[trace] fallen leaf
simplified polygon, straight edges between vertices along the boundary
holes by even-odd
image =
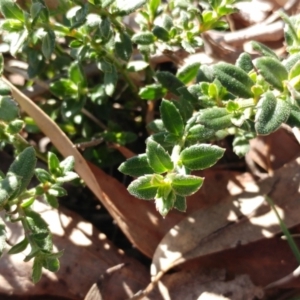
[[[206,269],[200,268],[196,270],[183,270],[170,274],[165,275],[158,284],[158,288],[164,300],[182,300],[180,299],[191,300],[197,299],[206,300],[246,300],[261,299],[264,294],[263,289],[254,285],[248,275],[239,275],[229,281],[226,277],[226,271],[221,269]]]

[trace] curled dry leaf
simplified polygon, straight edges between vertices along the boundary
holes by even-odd
[[[264,200],[263,194],[268,194],[273,200],[284,221],[289,228],[298,224],[300,212],[299,201],[300,157],[298,159],[275,172],[274,176],[263,180],[259,183],[256,191],[249,192],[245,192],[238,196],[229,198],[227,202],[216,205],[213,207],[192,213],[181,222],[172,228],[167,235],[163,238],[155,252],[151,269],[151,275],[155,276],[160,272],[165,272],[175,266],[191,259],[202,257],[211,254],[234,248],[267,238],[273,237],[277,233],[281,232],[277,219],[275,215],[266,204],[262,204]],[[249,203],[248,208],[243,204]],[[263,205],[256,209],[261,204]],[[249,214],[253,211],[252,215]]]
[[[35,206],[35,210],[41,213],[42,216],[50,226],[55,247],[59,250],[64,249],[64,255],[60,258],[61,266],[60,270],[56,273],[52,273],[46,270],[43,271],[43,275],[40,282],[35,285],[30,281],[32,262],[23,262],[25,255],[24,253],[13,255],[9,255],[5,254],[0,261],[0,293],[4,294],[28,296],[48,295],[65,297],[71,299],[83,299],[93,284],[97,283],[104,299],[125,299],[133,295],[136,290],[139,290],[145,286],[149,280],[149,275],[145,267],[133,259],[128,258],[109,241],[106,239],[105,235],[96,230],[91,224],[83,220],[79,215],[62,208],[60,212],[49,207],[36,201]],[[10,225],[8,234],[10,243],[16,242],[17,237],[21,236],[21,228],[17,223]],[[118,269],[113,272],[109,272],[111,268],[122,263],[123,267]]]

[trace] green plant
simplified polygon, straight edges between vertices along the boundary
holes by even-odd
[[[108,117],[112,111],[131,124],[134,118],[133,128],[141,133],[146,117],[147,102],[163,99],[159,107],[160,118],[149,123],[147,128],[152,133],[146,142],[146,153],[135,156],[120,165],[119,170],[123,173],[137,178],[128,187],[129,192],[140,199],[155,200],[158,211],[164,217],[173,207],[181,211],[186,211],[186,198],[201,188],[204,178],[190,174],[194,171],[212,167],[223,155],[225,150],[212,143],[230,135],[234,136],[233,149],[237,155],[244,156],[249,148],[249,140],[258,135],[266,135],[276,131],[283,123],[300,127],[300,62],[300,19],[297,15],[291,18],[281,14],[286,23],[285,37],[289,56],[282,61],[270,48],[253,41],[253,48],[262,55],[254,61],[248,53],[242,53],[234,65],[223,62],[210,66],[202,65],[198,62],[183,66],[175,75],[170,72],[152,69],[151,56],[159,49],[172,56],[179,47],[191,54],[203,45],[201,34],[210,29],[225,30],[228,24],[222,18],[234,12],[236,0],[217,0],[201,1],[201,10],[188,0],[175,0],[164,3],[158,0],[117,0],[61,1],[55,10],[49,10],[43,0],[32,0],[27,9],[20,8],[13,0],[0,0],[0,10],[5,19],[1,24],[3,39],[10,47],[10,54],[28,62],[29,86],[37,78],[50,81],[49,90],[53,97],[42,106],[74,140],[88,140],[95,136],[100,137],[106,142],[114,142],[124,145],[135,140],[138,134],[123,129],[122,122],[111,122]],[[42,266],[54,271],[58,268],[58,258],[62,253],[52,253],[51,235],[46,224],[30,207],[36,195],[43,195],[50,205],[57,207],[56,197],[66,194],[61,184],[76,177],[72,171],[73,161],[69,158],[60,163],[54,154],[48,153],[49,172],[35,168],[35,153],[32,147],[27,147],[19,133],[24,123],[18,118],[19,110],[11,98],[8,88],[0,82],[0,132],[2,143],[12,143],[19,155],[8,173],[1,178],[0,206],[11,220],[20,220],[26,230],[24,240],[9,251],[14,253],[21,251],[30,243],[32,251],[27,259],[35,257],[33,276],[35,283],[40,278]],[[105,156],[110,152],[105,144],[92,151],[91,156],[105,165]],[[139,32],[134,32],[132,28],[123,23],[123,18],[135,12],[139,23]],[[96,64],[100,75],[95,84],[90,83],[85,66]],[[34,171],[40,183],[36,188],[26,190]],[[143,71],[144,81],[138,86],[131,74]],[[94,131],[89,123],[96,121],[100,128]],[[4,228],[2,224],[2,250],[5,244]],[[138,116],[131,113],[136,106],[140,108]],[[115,107],[124,107],[122,116]],[[138,55],[132,53],[135,45],[138,51]]]

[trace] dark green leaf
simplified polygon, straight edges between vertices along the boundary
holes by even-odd
[[[44,197],[47,202],[50,206],[54,208],[58,208],[59,207],[59,203],[58,202],[57,197],[54,196],[47,193],[46,193]]]
[[[166,130],[163,123],[161,119],[156,119],[152,121],[147,125],[147,129],[155,133],[161,132],[163,131],[165,132]]]
[[[192,143],[203,142],[208,141],[214,137],[215,131],[215,130],[208,128],[203,125],[198,124],[191,127],[188,132],[187,141],[188,141]]]
[[[132,45],[130,36],[125,32],[120,32],[122,33],[117,32],[115,36],[115,52],[118,57],[125,61],[129,61],[131,57],[132,53]]]
[[[251,55],[247,53],[243,52],[238,58],[236,62],[236,66],[240,68],[246,72],[247,73],[249,73],[254,67],[253,63],[252,62]]]
[[[51,54],[53,53],[55,46],[55,35],[54,31],[50,30],[48,30],[42,39],[42,52],[46,59],[48,60],[51,58]]]
[[[131,183],[128,187],[128,190],[130,194],[138,198],[146,200],[154,200],[154,198],[157,192],[158,187],[160,186],[159,181],[163,181],[163,177],[159,175],[155,174],[156,175],[147,175],[140,177],[132,182]]]
[[[253,50],[254,50],[258,52],[264,56],[268,57],[272,57],[278,60],[279,60],[278,57],[275,52],[265,45],[256,41],[252,41],[251,43]]]
[[[15,120],[19,115],[19,109],[15,101],[13,101],[11,97],[5,96],[4,97],[0,96],[0,120],[7,122],[9,122]]]
[[[272,92],[267,92],[259,101],[257,105],[257,110],[255,118],[255,129],[258,135],[267,135],[277,130],[281,125],[283,123],[287,120],[290,115],[291,107],[289,103],[281,99],[277,99]]]
[[[20,132],[24,125],[24,121],[17,119],[12,121],[11,121],[5,131],[8,133],[12,134],[16,134]]]
[[[157,80],[161,83],[163,87],[164,87],[176,95],[179,96],[180,94],[178,91],[179,88],[184,87],[184,84],[175,76],[171,73],[169,72],[165,72],[161,71],[156,73]]]
[[[24,22],[24,17],[22,9],[12,0],[1,0],[0,3],[0,10],[3,16],[7,19],[16,19],[22,22]]]
[[[111,24],[109,18],[105,17],[106,18],[101,19],[101,22],[99,26],[100,31],[102,36],[106,39],[110,36],[111,30]]]
[[[166,90],[159,84],[151,84],[153,85],[148,85],[140,89],[139,94],[139,95],[142,99],[149,100],[155,100],[161,98],[166,94]]]
[[[130,176],[134,177],[138,177],[147,174],[153,174],[154,172],[152,168],[149,165],[146,154],[141,154],[139,155],[131,158],[122,163],[119,167],[118,170],[123,173]]]
[[[5,224],[0,216],[0,256],[1,258],[4,249],[6,245],[6,235]]]
[[[162,120],[165,128],[171,133],[175,135],[180,136],[183,134],[184,129],[184,125],[183,120],[179,111],[174,104],[170,101],[163,99],[161,103],[160,110]]]
[[[172,179],[172,184],[171,182],[172,187],[176,194],[180,195],[181,196],[189,196],[193,194],[198,191],[201,187],[203,183],[204,179],[203,178],[191,175],[184,175],[176,174]]]
[[[35,171],[35,175],[40,182],[42,183],[53,182],[53,178],[52,177],[46,170],[40,168],[36,168]]]
[[[174,204],[174,208],[176,208],[178,210],[182,212],[186,212],[186,198],[182,196],[178,195],[176,195],[175,203]]]
[[[154,26],[154,27],[152,31],[155,36],[159,39],[166,42],[169,41],[169,32],[164,28],[160,26],[156,26],[158,25]]]
[[[256,67],[265,80],[271,85],[275,88],[281,91],[283,91],[283,81],[287,79],[288,77],[288,73],[286,69],[281,62],[280,63],[277,59],[270,57],[262,57],[257,59],[254,63]]]
[[[2,208],[6,203],[11,195],[15,194],[19,190],[21,183],[22,178],[13,174],[11,175],[6,175],[8,176],[0,180],[0,208]]]
[[[231,119],[233,115],[226,110],[228,109],[224,108],[214,107],[215,108],[211,108],[203,109],[197,119],[198,122],[206,127],[214,130],[218,130],[226,128],[230,126],[231,124]]]
[[[17,192],[13,193],[10,197],[10,199],[13,199],[23,192],[27,187],[33,177],[36,164],[36,156],[35,151],[33,147],[27,147],[16,157],[14,161],[10,166],[7,175],[8,175],[12,174],[16,176],[21,177],[21,183],[19,188]]]
[[[125,0],[117,0],[115,3],[117,11],[117,14],[122,16],[127,15],[135,11],[139,8],[141,8],[145,3],[146,5],[146,0],[129,0],[131,1]]]
[[[34,260],[34,261],[32,269],[32,280],[35,285],[41,278],[42,274],[42,262],[40,258],[38,257],[37,256]]]
[[[251,79],[245,71],[238,67],[227,63],[222,62],[213,66],[214,75],[228,91],[234,95],[245,98],[249,98],[253,96],[252,91],[251,93],[251,88],[254,84]]]
[[[43,261],[43,267],[52,272],[57,272],[60,268],[60,263],[58,259],[56,258],[46,257]]]
[[[291,110],[290,115],[286,122],[289,126],[294,127],[300,127],[300,108],[297,106],[293,106],[295,105],[291,106]]]
[[[292,68],[300,59],[300,52],[289,56],[287,59],[282,62],[282,63],[287,70],[289,72]]]
[[[149,45],[154,43],[155,39],[155,37],[153,33],[148,31],[145,31],[137,33],[132,36],[132,42],[133,42],[140,45]]]
[[[11,94],[11,91],[9,86],[5,83],[4,83],[2,79],[0,79],[0,96],[7,96]],[[0,56],[0,66],[1,64],[1,54]],[[1,65],[0,67],[1,69]],[[1,75],[1,71],[0,73]]]
[[[29,243],[27,238],[25,237],[23,240],[13,246],[8,252],[8,254],[17,254],[25,250],[27,247]]]
[[[201,64],[196,62],[197,63],[193,62],[186,65],[179,69],[176,76],[177,76],[178,79],[185,84],[189,83],[191,81],[196,78],[198,72]]]
[[[208,168],[215,164],[223,155],[225,151],[226,150],[214,145],[204,144],[200,144],[198,145],[194,145],[185,149],[181,152],[180,157],[182,164],[186,167],[192,170],[200,170]]]
[[[146,150],[147,158],[149,165],[153,170],[156,173],[164,173],[164,172],[172,170],[174,167],[173,163],[170,156],[161,145],[154,141],[149,139],[147,142],[146,146],[147,146]]]
[[[47,193],[52,196],[57,197],[62,197],[66,195],[67,195],[67,191],[62,187],[58,185],[52,185],[50,189],[49,189]]]

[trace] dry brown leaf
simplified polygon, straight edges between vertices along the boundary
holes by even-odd
[[[0,293],[6,294],[27,296],[32,295],[45,295],[60,296],[72,299],[83,299],[92,285],[96,282],[100,284],[102,296],[106,300],[125,299],[132,296],[133,292],[142,288],[146,285],[149,280],[149,274],[145,267],[133,259],[127,257],[110,242],[106,239],[105,235],[96,230],[91,224],[84,220],[78,215],[65,209],[59,212],[41,203],[37,202],[35,204],[35,210],[40,212],[43,217],[50,226],[55,247],[59,250],[64,249],[64,254],[61,258],[61,267],[58,273],[54,273],[44,270],[42,279],[38,284],[34,285],[30,280],[31,272],[32,262],[23,262],[25,254],[8,255],[6,254],[0,259]],[[21,234],[21,226],[17,223],[13,224],[8,224],[10,229],[8,234],[10,243],[15,243]],[[117,270],[107,276],[107,270],[112,267],[121,263],[125,263],[124,267]]]
[[[199,268],[198,270],[184,270],[164,276],[158,284],[158,288],[164,300],[193,300],[197,299],[206,300],[244,300],[261,299],[264,294],[262,288],[255,286],[251,281],[248,275],[239,275],[231,280],[226,279],[226,271],[221,269],[203,269]]]
[[[250,150],[247,154],[247,158],[253,161],[270,174],[275,170],[278,169],[298,156],[300,151],[300,146],[292,134],[282,128],[267,136],[261,136],[254,139],[250,141]]]
[[[263,205],[254,215],[248,218],[244,217],[240,218],[245,212],[244,205],[241,203],[240,207],[234,206],[233,199],[239,203],[241,199],[250,204],[250,210],[255,208],[263,199],[262,195],[267,194],[273,199],[282,218],[289,227],[297,225],[299,221],[300,210],[298,189],[300,176],[300,159],[296,160],[276,172],[273,177],[261,181],[258,185],[258,190],[251,193],[246,192],[226,202],[207,209],[192,213],[180,223],[173,227],[160,243],[154,255],[151,270],[151,275],[155,276],[160,272],[165,272],[171,268],[188,260],[233,248],[273,236],[280,231],[277,218],[267,205]]]

